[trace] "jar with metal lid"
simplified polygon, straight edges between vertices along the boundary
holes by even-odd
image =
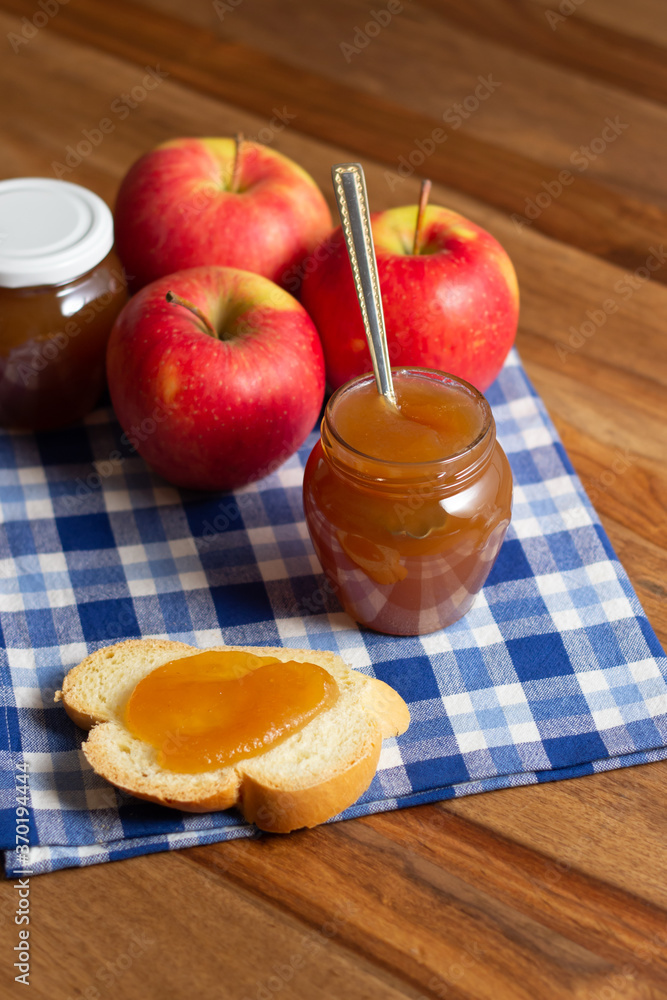
[[[0,182],[0,426],[34,430],[57,428],[74,422],[93,409],[105,385],[105,351],[111,328],[127,297],[126,282],[122,267],[113,250],[113,221],[111,211],[98,195],[78,185],[49,178],[18,178]]]

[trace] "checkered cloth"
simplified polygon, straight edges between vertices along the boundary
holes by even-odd
[[[405,735],[384,742],[379,771],[365,795],[339,819],[511,786],[563,779],[667,757],[667,663],[653,632],[515,352],[488,394],[515,479],[514,519],[488,582],[465,618],[444,631],[416,638],[395,638],[360,629],[339,609],[314,558],[303,518],[301,492],[303,467],[315,436],[274,475],[231,496],[182,493],[152,475],[138,456],[128,451],[110,411],[100,410],[75,429],[36,435],[9,433],[0,435],[0,624],[3,634],[1,840],[9,876],[23,868],[35,873],[257,834],[233,812],[187,816],[119,793],[91,771],[79,750],[82,735],[52,698],[65,672],[95,648],[133,636],[169,637],[204,647],[218,643],[287,645],[339,651],[349,664],[394,686],[411,706],[412,723]],[[33,845],[27,855],[16,851],[17,831]]]

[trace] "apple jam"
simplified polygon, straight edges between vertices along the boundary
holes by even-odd
[[[265,752],[301,730],[316,716],[333,705],[338,697],[338,687],[334,678],[323,667],[307,662],[283,661],[244,652],[211,650],[171,661],[155,669],[136,685],[125,709],[125,722],[129,732],[158,749],[158,762],[163,768],[180,773],[199,773],[218,769]]]
[[[490,573],[511,518],[512,478],[507,458],[496,439],[495,423],[487,400],[467,382],[442,372],[412,368],[394,370],[396,408],[378,393],[372,374],[360,377],[338,389],[327,403],[320,438],[308,461],[304,479],[304,504],[307,524],[319,562],[344,608],[356,621],[377,631],[399,635],[425,634],[450,625],[465,614]]]
[[[42,431],[78,421],[95,406],[105,385],[105,359],[107,342],[113,323],[126,301],[126,284],[122,266],[112,250],[113,228],[111,213],[102,200],[86,189],[61,181],[39,178],[27,178],[0,182],[0,230],[5,238],[0,245],[0,426]]]

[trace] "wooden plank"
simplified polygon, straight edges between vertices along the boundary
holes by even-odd
[[[432,118],[309,72],[303,71],[248,47],[216,40],[207,32],[156,12],[148,19],[141,10],[125,0],[118,0],[113,6],[96,4],[95,0],[82,0],[65,8],[51,21],[50,30],[143,66],[158,64],[176,80],[256,114],[270,117],[275,107],[287,107],[295,116],[290,128],[385,163],[396,168],[400,158],[411,151],[416,137],[428,137],[436,124]],[[659,242],[667,224],[667,211],[615,193],[581,174],[531,223],[534,228],[632,269],[644,264],[648,247]],[[461,131],[451,133],[446,143],[436,147],[428,162],[429,175],[436,181],[454,187],[511,214],[522,215],[527,197],[534,199],[554,178],[553,168],[533,161],[525,155],[480,141]],[[3,0],[2,8],[20,13],[22,0]],[[493,163],[493,184],[489,183],[489,163]],[[656,281],[665,280],[665,272],[656,272]],[[27,56],[27,47],[16,58]]]
[[[344,932],[346,945],[395,968],[425,989],[442,990],[462,987],[466,996],[548,1000],[601,989],[629,965],[648,941],[657,940],[664,928],[664,912],[634,896],[590,880],[570,868],[555,880],[544,876],[544,859],[484,829],[431,806],[297,834],[289,843],[283,838],[265,837],[260,852],[256,844],[240,841],[228,846],[227,858],[232,858],[227,877],[262,896],[287,913],[298,913],[317,923],[326,912],[327,901],[341,893],[341,861],[355,873],[343,891],[352,904],[350,920]],[[642,969],[641,997],[667,981],[667,953],[661,948]],[[198,848],[188,856],[214,874],[221,859],[218,849]]]
[[[585,17],[591,22],[613,28],[618,33],[627,37],[647,40],[667,48],[667,21],[664,16],[665,10],[662,0],[634,0],[629,18],[627,0],[585,0]],[[554,4],[552,0],[533,0],[546,8],[554,8],[558,11],[558,3]],[[576,5],[576,14],[580,9],[580,5]]]
[[[587,21],[586,10],[579,10],[576,17],[561,14],[557,3],[553,5],[551,22],[546,19],[544,10],[532,0],[514,0],[500,4],[492,0],[479,0],[473,6],[464,0],[449,0],[444,6],[435,0],[420,0],[428,6],[435,6],[449,22],[479,38],[492,39],[521,53],[528,52],[541,61],[553,62],[570,70],[600,79],[626,91],[663,103],[667,102],[667,52],[664,46],[654,40],[627,37],[629,33],[604,24],[599,20],[595,23]]]
[[[308,923],[280,911],[225,878],[226,855],[220,848],[220,870],[214,877],[179,853],[154,855],[121,863],[61,872],[31,880],[31,935],[32,949],[30,995],[46,1000],[121,998],[127,1000],[178,1000],[183,998],[253,1000],[275,995],[328,1000],[334,994],[356,1000],[399,1000],[416,995],[391,969],[380,968],[344,945],[344,929],[350,916],[344,897],[335,901],[321,920]],[[16,928],[2,937],[5,950],[0,969],[7,997],[19,996],[22,987],[14,983],[6,956],[17,939]],[[0,884],[0,903],[16,894],[10,882]]]
[[[545,890],[572,872],[577,876],[584,873],[598,882],[650,903],[663,913],[667,907],[667,854],[664,849],[664,827],[666,816],[667,768],[661,763],[616,770],[574,780],[505,790],[500,792],[459,798],[427,809],[425,823],[438,825],[440,811],[459,816],[535,852],[536,858],[531,862],[534,880]]]
[[[586,176],[628,196],[667,208],[667,176],[662,168],[667,152],[667,107],[625,91],[590,74],[575,73],[556,62],[545,62],[531,46],[515,47],[511,32],[481,35],[458,26],[447,17],[448,5],[407,3],[363,48],[363,33],[370,13],[365,0],[344,0],[333,5],[315,5],[305,0],[294,0],[278,5],[267,0],[232,7],[220,18],[207,0],[197,0],[183,8],[178,0],[138,0],[144,8],[171,13],[228,41],[248,46],[307,71],[392,102],[443,125],[443,115],[461,114],[446,124],[494,147],[517,151],[549,167],[554,178],[561,169],[571,169],[576,176],[584,165]],[[607,117],[617,118],[629,127],[600,151],[599,137]],[[493,79],[494,91],[480,102],[474,95],[480,79]],[[413,133],[403,155],[413,153],[415,140],[429,135]],[[507,5],[495,4],[496,17],[504,17]],[[355,51],[340,50],[356,38],[360,39]],[[525,190],[523,198],[534,197],[535,191]],[[292,30],[282,30],[287,18]],[[559,6],[544,0],[550,10]]]

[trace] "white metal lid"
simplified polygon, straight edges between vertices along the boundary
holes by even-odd
[[[71,280],[89,271],[104,259],[113,246],[113,219],[111,211],[101,198],[86,188],[61,180],[46,178],[17,178],[0,182],[0,287],[13,288],[56,284]]]

